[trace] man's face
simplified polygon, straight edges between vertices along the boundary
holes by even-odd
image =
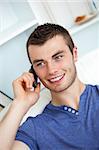
[[[45,44],[41,46],[31,45],[29,47],[29,52],[30,58],[33,64],[33,66],[37,74],[44,86],[48,88],[52,92],[61,92],[65,90],[71,86],[74,82],[76,77],[76,71],[75,64],[74,64],[77,59],[77,52],[74,47],[73,52],[73,56],[71,53],[69,48],[66,44],[66,42],[62,36],[58,35],[54,37],[53,38],[48,40]]]

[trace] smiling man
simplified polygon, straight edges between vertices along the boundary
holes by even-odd
[[[0,144],[0,149],[5,150],[42,150],[99,150],[99,123],[98,119],[99,109],[99,86],[85,85],[78,79],[75,64],[77,60],[77,49],[72,40],[72,39],[67,30],[60,26],[55,24],[48,24],[48,23],[37,27],[35,30],[30,36],[27,42],[27,52],[30,62],[32,66],[32,70],[40,80],[46,88],[50,90],[52,98],[49,104],[45,108],[43,112],[39,115],[35,117],[30,117],[19,127],[21,121],[23,117],[29,109],[32,106],[39,100],[40,92],[40,84],[38,83],[36,87],[32,91],[32,86],[35,81],[33,73],[29,72],[25,73],[14,81],[13,84],[14,93],[15,97],[9,110],[5,117],[2,121],[0,125],[0,136],[2,136],[2,144]]]

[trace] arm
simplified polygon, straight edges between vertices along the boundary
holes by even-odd
[[[24,143],[20,142],[14,140],[16,135],[16,133],[20,124],[22,119],[23,119],[24,115],[26,114],[30,107],[36,103],[39,97],[40,89],[39,83],[37,86],[34,90],[35,91],[31,91],[32,85],[34,81],[33,75],[30,73],[25,73],[20,77],[14,81],[13,80],[14,97],[14,101],[12,103],[10,108],[7,113],[3,119],[0,123],[0,149],[5,149],[9,150],[13,149],[14,150],[19,149],[19,148],[23,150],[24,149],[28,150],[28,145],[27,147]]]

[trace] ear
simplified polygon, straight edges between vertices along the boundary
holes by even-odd
[[[77,48],[78,47],[74,46],[73,51],[73,57],[75,62],[77,62],[78,58],[78,53]]]

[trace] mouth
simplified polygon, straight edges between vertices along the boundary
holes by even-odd
[[[52,78],[48,80],[49,82],[54,83],[58,82],[62,80],[65,74],[63,74]]]

